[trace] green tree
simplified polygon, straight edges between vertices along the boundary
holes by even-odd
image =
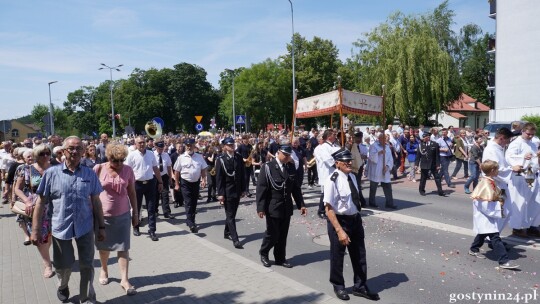
[[[337,81],[338,71],[344,64],[338,59],[339,51],[332,41],[315,36],[310,42],[299,34],[295,33],[293,37],[294,40],[296,84],[298,92],[297,98],[300,99],[331,91],[334,89]],[[287,54],[280,57],[283,67],[292,72],[292,45],[287,43]],[[323,117],[312,119],[304,119],[296,124],[305,124],[309,126],[313,126],[318,122],[328,124],[329,117]],[[289,94],[292,106],[292,81],[289,79]],[[291,114],[287,114],[287,121],[290,121]],[[347,79],[343,81],[348,83],[351,79]]]
[[[494,72],[495,67],[494,62],[494,57],[486,55],[487,48],[490,34],[483,34],[481,28],[474,24],[469,24],[460,29],[460,60],[459,64],[462,77],[463,91],[470,96],[487,105],[490,105],[490,93],[486,90],[487,84],[487,75]]]
[[[32,123],[39,127],[41,131],[44,131],[44,127],[45,125],[44,121],[44,117],[49,114],[49,107],[45,105],[41,104],[35,104],[33,108],[31,113]]]
[[[101,131],[99,127],[100,117],[102,114],[98,106],[98,100],[96,96],[98,92],[97,88],[90,86],[84,86],[77,90],[68,94],[67,99],[64,103],[64,110],[68,117],[68,121],[71,128],[68,132],[74,132],[77,130],[84,134],[91,134],[95,131],[97,133]]]
[[[178,118],[178,127],[189,132],[195,132],[194,127],[196,121],[194,116],[199,115],[203,116],[203,124],[208,126],[211,118],[218,114],[219,96],[206,79],[207,73],[203,68],[189,63],[181,63],[174,66],[171,72],[170,83],[168,87],[172,102],[168,106],[167,110],[173,112]]]
[[[440,24],[450,24],[447,20],[439,24],[433,21],[436,15],[431,15],[418,17],[412,16],[406,16],[399,12],[390,16],[386,23],[380,25],[365,35],[365,39],[359,40],[354,45],[360,49],[353,60],[360,63],[360,88],[363,92],[379,95],[383,94],[382,85],[385,85],[385,116],[388,121],[392,121],[396,116],[402,121],[409,124],[415,124],[421,122],[426,122],[431,115],[439,113],[448,103],[458,97],[461,92],[461,86],[457,67],[448,51],[441,46],[440,35],[436,30]]]
[[[254,64],[248,68],[242,68],[232,72],[237,75],[235,79],[235,109],[236,115],[246,114],[251,123],[251,127],[250,131],[255,132],[260,129],[264,129],[267,123],[283,122],[283,116],[292,119],[291,77],[291,72],[282,67],[278,60],[267,59],[263,62]],[[232,85],[232,74],[226,71],[221,73],[222,78],[219,82],[227,89],[219,108],[220,114],[228,124],[223,127],[232,126]]]

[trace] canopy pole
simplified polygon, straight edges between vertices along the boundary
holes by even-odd
[[[382,87],[382,101],[381,120],[381,126],[384,126],[386,121],[384,120],[385,118],[385,86],[384,84],[380,87]],[[393,125],[393,120],[392,123]]]
[[[345,147],[345,137],[343,121],[343,108],[342,91],[341,80],[341,76],[338,76],[338,86],[339,102],[340,120],[341,140],[342,147]]]
[[[290,142],[291,146],[293,142],[295,124],[296,120],[297,99],[297,97],[298,90],[297,88],[294,92],[294,96],[293,111],[293,115],[291,127],[292,125],[292,127],[290,139]]]

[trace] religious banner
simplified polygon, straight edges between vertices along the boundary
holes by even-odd
[[[297,101],[296,114],[296,118],[306,118],[330,115],[336,113],[340,113],[340,107],[342,107],[342,114],[376,115],[377,116],[382,114],[383,108],[383,97],[372,95],[354,92],[342,89],[342,103],[340,103],[339,94],[339,90],[337,90],[306,98]]]

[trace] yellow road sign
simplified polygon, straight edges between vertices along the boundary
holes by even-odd
[[[198,123],[200,123],[203,117],[204,116],[195,116],[195,120],[196,119]]]

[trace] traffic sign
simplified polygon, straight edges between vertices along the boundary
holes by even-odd
[[[195,118],[197,121],[197,123],[200,123],[203,117],[204,116],[195,116]]]
[[[236,124],[245,124],[245,115],[236,115]]]
[[[195,129],[198,131],[202,131],[203,129],[203,125],[199,123],[198,122],[195,126]]]

